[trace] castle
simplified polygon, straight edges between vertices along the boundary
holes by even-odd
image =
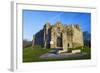
[[[72,25],[74,24],[68,25],[63,25],[62,23],[58,22],[56,24],[52,25],[50,23],[46,23],[43,28],[43,29],[36,33],[34,38],[33,39],[33,45],[40,45],[45,48],[60,48],[62,52],[63,51],[68,51],[68,48],[73,48],[82,47],[84,45],[83,40],[83,31],[82,33],[80,26],[78,24],[74,25],[76,24]]]

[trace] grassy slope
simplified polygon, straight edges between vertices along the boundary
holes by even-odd
[[[39,48],[35,49],[32,49],[32,47],[26,47],[28,48],[24,48],[23,51],[23,62],[29,62],[36,61],[40,60],[39,57],[40,56],[43,54],[47,53],[50,49],[37,49]]]
[[[86,59],[90,59],[91,58],[90,53],[90,49],[85,47],[85,48],[81,51],[86,53],[88,54],[82,57],[72,58],[74,57],[69,58],[59,59],[50,59],[52,58],[48,59],[40,59],[39,57],[44,54],[50,51],[50,49],[44,49],[38,48],[32,49],[32,47],[26,47],[28,48],[24,48],[23,51],[23,62],[32,62],[45,61],[53,61],[66,60],[77,60]]]

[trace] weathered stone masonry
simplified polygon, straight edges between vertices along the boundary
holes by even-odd
[[[68,48],[73,48],[80,47],[84,45],[83,40],[83,34],[81,30],[79,25],[75,24],[77,25],[70,24],[72,25],[64,25],[59,22],[55,23],[57,24],[51,25],[50,23],[46,23],[44,26],[44,28],[37,33],[36,33],[34,38],[33,41],[34,39],[34,44],[32,45],[41,45],[42,47],[49,48],[62,48],[62,51],[68,51]]]

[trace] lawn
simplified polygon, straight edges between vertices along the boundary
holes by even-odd
[[[46,53],[50,51],[50,49],[37,48],[27,47],[28,48],[24,48],[23,51],[23,62],[29,62],[40,61],[39,55],[40,57],[41,55]]]
[[[52,58],[54,59],[50,58],[51,59],[47,58],[49,59],[43,59],[39,58],[40,56],[44,54],[49,52],[51,49],[46,49],[39,47],[31,48],[33,47],[26,47],[28,48],[23,48],[23,62],[26,62],[24,63],[29,62],[34,62],[47,61],[54,61],[67,60],[77,60],[90,59],[91,57],[91,52],[90,48],[85,47],[82,49],[82,53],[87,53],[87,54],[81,57],[73,57],[60,59],[56,59]]]

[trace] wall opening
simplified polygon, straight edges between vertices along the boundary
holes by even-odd
[[[70,46],[68,42],[68,44],[68,49]]]
[[[57,37],[57,47],[62,47],[62,37]]]

